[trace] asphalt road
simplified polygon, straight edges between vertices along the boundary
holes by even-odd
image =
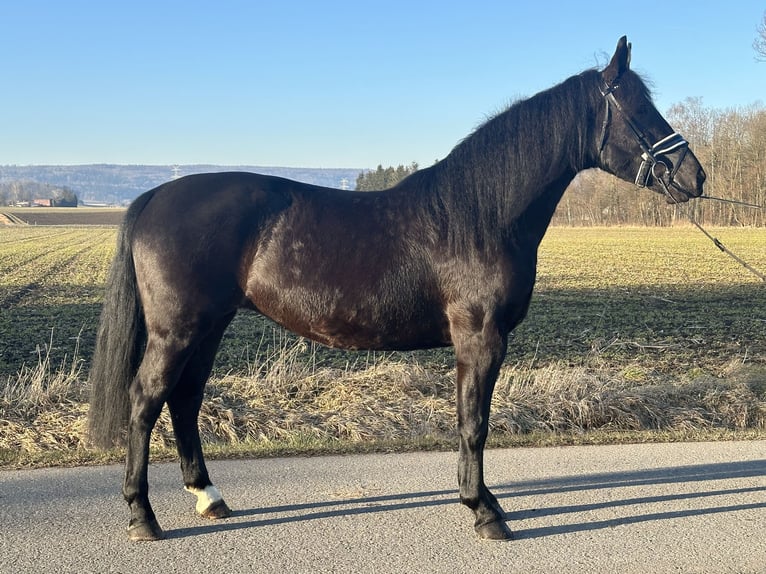
[[[486,454],[487,480],[505,508],[517,539],[508,543],[479,541],[473,533],[471,512],[456,502],[456,453],[423,453],[211,462],[212,477],[235,513],[229,520],[212,522],[194,515],[194,497],[182,491],[176,464],[155,464],[150,469],[151,495],[156,513],[169,539],[152,543],[131,543],[126,540],[127,510],[119,494],[122,471],[120,466],[0,472],[0,572],[14,574],[26,572],[217,573],[392,572],[612,573],[679,572],[721,573],[766,572],[766,442],[737,442],[493,450]]]

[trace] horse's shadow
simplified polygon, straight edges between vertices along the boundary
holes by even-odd
[[[701,485],[710,481],[766,476],[766,460],[749,461],[663,468],[647,470],[558,477],[548,479],[494,485],[492,489],[498,499],[510,499],[525,496],[542,496],[572,492],[642,486],[655,486],[684,483],[699,483],[700,487],[691,492],[672,494],[653,494],[641,497],[573,505],[523,509],[507,513],[506,520],[518,522],[532,518],[570,514],[581,514],[600,509],[634,506],[639,507],[657,503],[718,497],[766,491],[766,486],[743,486],[738,488],[703,490]],[[347,516],[360,515],[418,508],[436,507],[459,502],[457,490],[450,489],[333,500],[239,510],[234,512],[231,520],[166,531],[167,538],[180,538],[214,533]],[[596,521],[585,521],[528,529],[514,528],[515,539],[531,539],[559,534],[589,531],[629,524],[731,512],[766,507],[766,501],[760,502],[649,513],[638,512],[632,516]]]

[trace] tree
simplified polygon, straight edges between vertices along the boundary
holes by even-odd
[[[753,43],[753,47],[756,53],[756,59],[762,61],[766,61],[766,13],[765,11],[761,21],[756,28],[758,35]]]
[[[688,97],[683,102],[672,105],[666,115],[668,122],[683,135],[694,149],[709,145],[711,140],[716,120],[716,111],[704,108],[702,97]]]
[[[361,172],[357,178],[356,183],[356,191],[373,191],[385,189],[392,187],[411,174],[418,170],[418,165],[415,161],[408,166],[400,165],[396,168],[390,167],[384,169],[380,164],[375,171]]]
[[[54,205],[57,207],[77,207],[78,203],[78,198],[74,191],[67,187],[62,187],[64,188],[54,190]]]

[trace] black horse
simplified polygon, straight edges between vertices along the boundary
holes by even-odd
[[[255,310],[296,333],[336,348],[401,350],[454,345],[457,362],[460,500],[475,512],[475,528],[481,538],[510,539],[504,512],[483,480],[483,455],[493,388],[506,351],[508,334],[525,317],[534,285],[538,247],[564,190],[579,171],[596,167],[667,196],[668,202],[683,202],[701,195],[705,173],[685,142],[657,111],[641,78],[629,69],[630,46],[623,36],[607,68],[583,72],[546,91],[515,104],[474,131],[441,162],[415,173],[390,190],[364,193],[328,189],[279,178],[247,173],[198,174],[167,183],[139,196],[127,211],[109,277],[91,374],[90,436],[96,444],[108,447],[120,442],[127,427],[127,461],[123,493],[130,509],[129,538],[152,541],[164,536],[148,500],[147,468],[150,434],[165,402],[171,414],[185,487],[198,496],[197,511],[205,517],[224,518],[231,512],[209,479],[196,424],[204,389],[224,330],[241,307]]]

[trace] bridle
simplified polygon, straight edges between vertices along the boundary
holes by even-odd
[[[649,178],[653,177],[663,184],[666,193],[670,194],[670,189],[674,184],[674,178],[688,151],[688,143],[679,133],[674,132],[653,144],[649,142],[640,126],[626,113],[614,95],[615,90],[619,87],[619,84],[608,85],[599,89],[606,102],[606,110],[601,132],[599,151],[599,157],[604,150],[607,138],[607,130],[611,116],[610,104],[615,107],[629,126],[642,150],[642,162],[635,177],[635,183],[638,187],[645,188],[649,183]],[[681,154],[671,170],[660,157],[674,152]],[[657,166],[661,166],[662,172],[658,173]],[[682,193],[686,192],[676,186]]]

